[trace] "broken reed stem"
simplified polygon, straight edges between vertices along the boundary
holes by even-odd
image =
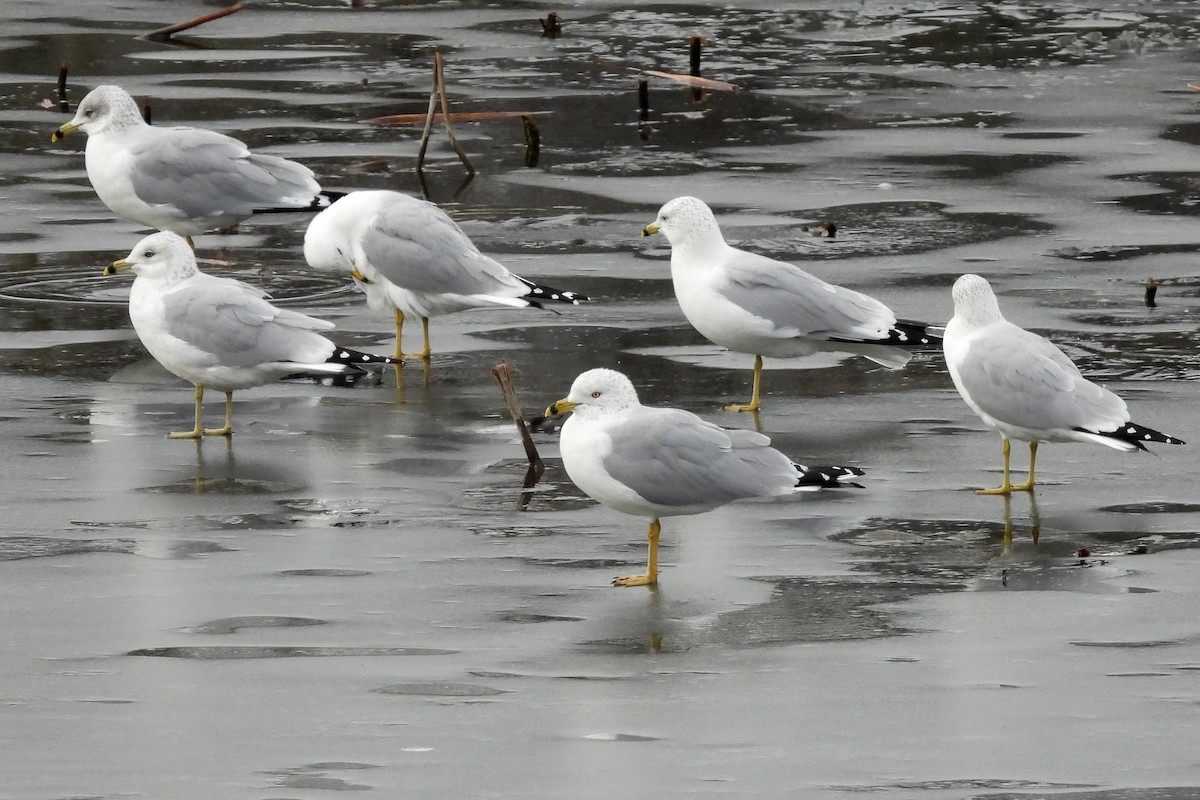
[[[525,165],[531,168],[537,165],[540,155],[540,133],[536,124],[533,118],[524,114],[521,118],[523,133],[526,145],[525,160]]]
[[[61,61],[59,67],[57,87],[60,111],[65,112],[70,112],[69,103],[67,97],[67,80],[69,68],[69,61]]]
[[[201,15],[191,20],[174,25],[164,27],[153,31],[146,35],[146,39],[157,40],[169,39],[172,35],[192,28],[213,20],[221,18],[243,10],[245,6],[244,3],[239,2],[231,6]]]
[[[416,167],[419,174],[422,170],[426,153],[435,118],[439,117],[444,125],[450,145],[468,171],[468,178],[476,175],[473,166],[454,135],[444,77],[443,58],[440,52],[434,52],[433,83],[427,113],[419,148]],[[440,116],[436,111],[439,101],[441,108]]]
[[[443,122],[451,148],[455,151],[470,176],[475,176],[475,169],[466,154],[458,143],[453,130],[444,76],[444,61],[440,52],[435,52],[435,69],[436,81],[443,118]]]
[[[417,173],[421,173],[433,125],[437,102],[437,71],[435,60],[434,80],[430,95],[428,108],[420,142],[419,150],[417,156],[416,167]]]
[[[550,12],[546,18],[540,20],[542,28],[542,33],[543,37],[556,37],[562,32],[562,19],[554,12]]]
[[[529,474],[534,476],[534,482],[541,476],[545,469],[544,464],[528,431],[511,381],[512,369],[508,364],[502,362],[490,370],[499,383],[508,409],[521,438],[530,467]],[[532,486],[527,477],[526,488]]]
[[[142,113],[143,119],[147,125],[152,124],[152,109],[150,103],[145,103],[142,108]]]
[[[1153,277],[1146,279],[1144,301],[1147,307],[1152,308],[1156,308],[1156,294],[1159,283]]]
[[[644,122],[648,121],[649,115],[649,83],[647,78],[643,77],[639,77],[637,81],[637,85],[639,108],[639,121]]]
[[[702,36],[695,35],[690,38],[690,75],[697,78],[701,77],[701,56],[704,40]],[[704,97],[703,89],[698,88],[692,88],[692,98],[694,102],[700,102]]]

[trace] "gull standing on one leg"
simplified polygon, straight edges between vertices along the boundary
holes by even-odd
[[[1092,442],[1123,451],[1146,450],[1145,442],[1184,444],[1181,440],[1132,422],[1125,402],[1111,391],[1087,380],[1066,354],[1046,338],[1018,327],[1004,318],[989,282],[977,274],[965,274],[957,279],[952,290],[955,312],[945,330],[943,347],[949,372],[960,395],[973,411],[1002,437],[1003,479],[1000,487],[978,490],[980,494],[1010,494],[1014,491],[1032,491],[1035,484],[1035,463],[1039,442]],[[1027,481],[1016,485],[1010,482],[1011,439],[1029,442],[1030,462]]]

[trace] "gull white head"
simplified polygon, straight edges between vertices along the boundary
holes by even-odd
[[[185,239],[171,232],[159,232],[146,237],[137,244],[126,258],[117,261],[105,269],[104,274],[109,275],[126,270],[132,270],[136,275],[165,283],[173,283],[185,279],[198,272],[194,253]]]
[[[61,126],[52,136],[52,141],[57,141],[61,138],[79,129],[91,137],[102,133],[145,124],[136,102],[124,89],[115,85],[101,85],[89,92],[78,105],[74,118],[69,122]]]
[[[599,368],[586,371],[576,378],[567,397],[557,402],[548,409],[548,415],[573,411],[580,416],[592,418],[609,415],[640,405],[636,391],[631,381],[623,374],[614,370]]]
[[[644,237],[661,231],[673,247],[689,245],[706,239],[714,234],[720,238],[720,229],[711,209],[700,199],[688,196],[674,198],[662,206],[654,222],[644,228],[642,233]]]
[[[964,274],[956,280],[952,290],[952,295],[955,306],[955,318],[968,325],[977,326],[988,324],[1003,319],[995,294],[987,280],[977,274]]]
[[[318,269],[348,272],[355,268],[354,257],[354,244],[361,226],[368,223],[383,201],[382,196],[392,193],[380,191],[357,191],[340,198],[313,218],[306,231],[304,241],[304,255],[309,266]]]

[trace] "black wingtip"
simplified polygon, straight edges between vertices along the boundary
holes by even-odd
[[[858,484],[843,481],[850,479],[865,476],[865,471],[856,467],[837,466],[833,465],[821,466],[810,466],[798,464],[793,464],[798,473],[796,487],[844,488],[850,486],[858,486]]]
[[[311,208],[317,210],[326,208],[347,195],[349,193],[330,190],[321,190],[314,198],[312,202]]]
[[[529,292],[523,298],[533,306],[539,308],[545,308],[541,301],[551,301],[577,305],[582,302],[590,301],[591,297],[576,292],[560,290],[552,287],[536,284],[528,279],[517,277],[529,288]]]
[[[327,359],[325,363],[342,364],[349,366],[368,369],[388,365],[403,365],[403,360],[381,355],[373,354],[342,347],[336,347],[332,355]]]
[[[1145,443],[1150,442],[1175,445],[1182,445],[1186,444],[1183,440],[1133,422],[1127,422],[1119,428],[1113,431],[1096,431],[1078,427],[1074,429],[1077,431],[1102,436],[1126,443],[1134,446],[1140,450],[1147,450]]]
[[[929,324],[918,322],[898,321],[889,332],[888,340],[881,343],[916,349],[936,348],[940,349],[942,345],[942,336],[935,332]]]

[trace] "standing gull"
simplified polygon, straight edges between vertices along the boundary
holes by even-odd
[[[400,359],[402,326],[406,315],[421,317],[425,347],[413,357],[430,358],[429,318],[467,309],[485,307],[543,307],[544,300],[573,304],[590,299],[583,295],[539,285],[515,275],[493,259],[481,253],[455,222],[436,205],[391,190],[352,191],[313,218],[305,234],[304,254],[311,267],[348,273],[366,295],[369,307],[394,310],[396,333],[396,357]]]
[[[105,276],[131,269],[137,276],[130,290],[129,313],[136,332],[149,353],[169,371],[195,384],[195,423],[192,431],[170,433],[171,438],[198,438],[204,435],[229,435],[232,431],[232,394],[236,390],[260,385],[301,372],[338,374],[365,365],[394,363],[392,359],[341,348],[317,332],[332,329],[334,324],[270,304],[264,291],[236,280],[212,276],[198,270],[192,249],[182,237],[166,231],[143,238],[127,257],[104,269]],[[206,387],[225,392],[225,427],[211,430],[202,427],[202,398]]]
[[[925,324],[900,322],[887,306],[869,296],[821,280],[794,266],[727,245],[711,209],[700,199],[684,196],[670,201],[661,208],[656,219],[642,230],[643,237],[662,231],[672,247],[671,270],[675,292],[683,313],[694,328],[711,341],[732,351],[755,354],[752,398],[749,403],[728,405],[728,411],[759,411],[762,356],[795,357],[827,351],[855,353],[892,369],[903,367],[912,356],[905,348],[922,348],[938,341]]]
[[[55,141],[79,129],[88,135],[84,158],[88,177],[101,201],[117,215],[149,227],[190,237],[215,228],[230,226],[258,212],[316,209],[328,202],[309,168],[284,158],[251,152],[242,141],[202,128],[151,126],[144,121],[134,100],[122,87],[104,84],[93,89],[81,101],[73,119],[57,129],[51,138]]]
[[[960,395],[973,411],[1002,437],[1003,481],[1000,487],[979,490],[980,494],[1010,494],[1014,491],[1033,491],[1035,462],[1039,442],[1093,442],[1124,451],[1145,450],[1145,441],[1183,445],[1183,441],[1132,422],[1125,402],[1112,392],[1087,380],[1067,355],[1046,338],[1020,328],[1004,318],[990,284],[978,275],[966,274],[957,279],[952,290],[956,313],[945,329],[943,347],[949,372]],[[1010,439],[1030,442],[1030,462],[1027,482],[1014,486],[1010,481]]]
[[[592,369],[577,376],[567,397],[556,402],[546,410],[547,416],[574,411],[561,430],[560,451],[567,474],[582,491],[601,503],[622,512],[652,518],[648,531],[649,551],[647,573],[614,579],[614,586],[656,585],[659,570],[657,556],[661,517],[702,513],[739,499],[776,496],[837,486],[842,479],[864,475],[860,468],[832,466],[808,467],[794,464],[787,456],[770,447],[768,437],[750,430],[726,430],[684,410],[642,406],[633,385],[624,374],[608,369]]]

